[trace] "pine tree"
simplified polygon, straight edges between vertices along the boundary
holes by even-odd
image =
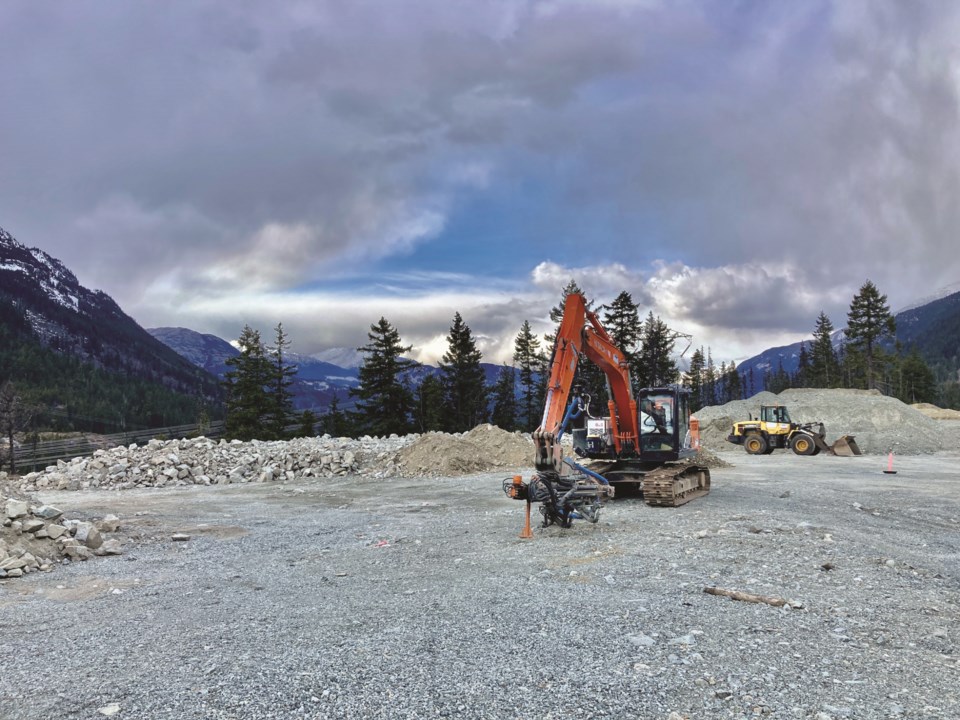
[[[704,397],[703,402],[705,406],[711,406],[716,404],[717,400],[716,388],[717,382],[716,370],[712,356],[711,348],[708,345],[704,374],[703,391]]]
[[[298,416],[299,426],[297,433],[297,437],[313,437],[315,434],[315,426],[318,420],[316,415],[311,409],[306,409]]]
[[[741,399],[743,392],[741,380],[741,376],[734,361],[732,361],[727,368],[725,380],[725,393],[728,401],[737,400]]]
[[[679,374],[676,364],[672,357],[675,342],[674,335],[664,322],[650,311],[642,327],[641,347],[636,359],[637,377],[635,381],[637,387],[662,387],[676,382]]]
[[[545,377],[545,359],[540,347],[540,341],[532,331],[529,322],[525,320],[516,339],[513,358],[518,370],[521,397],[520,422],[522,429],[530,431],[538,427],[544,399]]]
[[[631,295],[628,291],[623,291],[608,305],[603,306],[603,324],[615,345],[622,351],[630,370],[631,380],[635,390],[643,384],[639,381],[640,375],[638,364],[640,360],[639,354],[642,337],[643,325],[639,317],[638,304],[634,303]],[[604,382],[604,392],[599,401],[598,408],[606,407],[607,394]]]
[[[868,279],[853,299],[848,314],[848,322],[846,333],[849,344],[862,353],[865,364],[867,389],[873,389],[875,385],[875,377],[877,362],[883,358],[883,352],[878,346],[879,342],[895,333],[895,321],[887,304],[887,295],[881,295],[876,286]]]
[[[642,324],[639,317],[638,304],[634,303],[631,294],[623,290],[610,304],[603,306],[603,323],[604,327],[617,347],[622,350],[629,361],[636,353],[642,338]]]
[[[416,365],[411,361],[403,358],[402,354],[411,350],[413,346],[403,346],[398,331],[382,316],[378,323],[371,325],[368,334],[369,343],[357,349],[366,355],[358,371],[359,387],[350,390],[351,396],[357,397],[357,419],[362,431],[375,436],[385,436],[395,433],[399,435],[404,434],[410,429],[410,419],[413,408],[413,395],[402,378],[402,373]]]
[[[493,388],[493,408],[491,420],[493,424],[504,430],[512,431],[517,428],[516,372],[512,366],[504,365],[500,370],[496,383]]]
[[[238,340],[240,354],[224,361],[231,369],[225,374],[226,404],[225,431],[227,438],[245,440],[270,437],[269,424],[274,407],[270,392],[274,376],[272,363],[267,356],[259,332],[245,325]]]
[[[545,347],[549,348],[553,348],[564,312],[566,299],[569,295],[574,293],[582,295],[586,301],[585,305],[588,310],[592,308],[592,301],[586,300],[586,295],[574,279],[571,279],[563,289],[560,303],[552,308],[549,313],[550,320],[556,325],[555,332],[545,335]]]
[[[904,358],[898,363],[897,384],[897,391],[896,395],[902,402],[910,404],[924,402],[933,403],[937,398],[937,388],[935,375],[928,365],[920,356],[915,347],[908,356]]]
[[[792,387],[808,387],[810,372],[810,355],[807,350],[805,341],[801,341],[798,359],[798,367],[792,379]]]
[[[320,419],[320,421],[323,431],[333,437],[349,437],[353,435],[350,421],[346,415],[339,407],[339,398],[337,393],[334,393],[327,411]]]
[[[695,350],[691,358],[690,366],[687,376],[686,386],[690,388],[691,392],[691,410],[695,412],[704,406],[704,385],[705,361],[703,349],[702,347]]]
[[[268,425],[268,431],[271,439],[283,439],[287,434],[286,427],[292,423],[293,417],[293,394],[290,389],[293,383],[293,379],[297,372],[297,366],[288,362],[290,343],[282,327],[282,323],[278,323],[275,329],[275,339],[274,344],[269,350],[269,355],[272,365],[272,375],[270,397],[271,410]]]
[[[810,365],[807,380],[809,387],[826,388],[837,387],[840,383],[840,370],[836,352],[833,347],[832,334],[834,329],[830,320],[822,310],[816,322],[810,354]]]
[[[435,375],[428,375],[421,382],[414,394],[414,422],[418,432],[445,431],[450,431],[449,418],[445,412],[444,387],[441,378]]]
[[[11,474],[16,474],[16,463],[14,437],[17,432],[25,428],[32,419],[35,411],[25,403],[12,382],[8,380],[0,384],[0,438],[6,439],[7,457]],[[2,468],[4,458],[0,455],[0,468]]]
[[[464,322],[459,312],[456,312],[447,339],[449,348],[442,358],[440,364],[446,420],[444,424],[449,432],[463,432],[471,429],[486,419],[487,407],[485,376],[481,363],[482,355],[477,348],[469,327]]]

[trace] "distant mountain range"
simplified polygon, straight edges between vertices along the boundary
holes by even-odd
[[[325,412],[336,395],[340,409],[352,408],[355,403],[349,392],[359,385],[358,370],[363,361],[364,354],[351,348],[332,348],[313,355],[289,353],[289,361],[298,368],[292,388],[295,409],[310,409],[316,412]],[[185,358],[222,380],[228,369],[226,360],[239,354],[238,350],[225,340],[210,334],[202,334],[186,328],[154,328],[147,331]],[[417,387],[426,376],[441,373],[439,368],[419,363],[406,373],[406,378],[412,387]],[[488,385],[496,381],[501,366],[482,362]],[[333,358],[347,364],[343,365],[332,362]]]
[[[100,290],[90,290],[80,285],[75,275],[59,261],[40,249],[25,247],[0,227],[0,298],[26,319],[31,333],[42,346],[62,355],[73,357],[102,369],[148,380],[178,392],[193,394],[201,393],[211,398],[219,396],[220,391],[216,380],[157,340],[123,312],[110,296]]]
[[[914,305],[895,314],[896,338],[905,349],[915,348],[932,365],[950,374],[956,379],[958,347],[960,336],[960,292],[953,292],[945,295],[938,294],[930,301],[920,305]],[[781,365],[788,374],[794,374],[798,368],[801,341],[790,345],[771,348],[738,364],[737,368],[742,377],[753,369],[755,393],[764,389],[763,380],[765,373],[776,373]],[[845,342],[844,330],[835,330],[831,337],[834,348],[839,349]],[[809,352],[813,336],[804,341]]]

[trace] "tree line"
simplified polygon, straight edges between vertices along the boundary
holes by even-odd
[[[694,409],[750,397],[763,389],[778,393],[790,388],[826,388],[877,389],[906,403],[937,402],[950,406],[940,395],[934,373],[915,347],[905,348],[896,339],[896,323],[886,298],[868,278],[851,300],[841,343],[835,347],[833,337],[836,327],[822,310],[816,320],[811,341],[800,345],[797,370],[790,372],[785,370],[781,361],[776,369],[768,369],[759,378],[752,368],[741,373],[733,362],[716,367],[709,349],[698,348],[692,356],[687,382],[693,393]]]
[[[541,339],[525,319],[514,340],[513,362],[500,367],[493,382],[488,383],[474,334],[459,312],[455,312],[447,337],[447,348],[435,373],[404,357],[413,347],[404,344],[398,330],[384,317],[369,327],[367,344],[357,349],[365,356],[358,372],[358,387],[349,391],[350,406],[346,408],[336,395],[327,411],[318,417],[309,410],[295,415],[289,389],[296,367],[285,358],[288,344],[280,324],[273,345],[265,345],[257,331],[245,326],[238,342],[240,354],[226,362],[232,367],[225,377],[227,436],[239,439],[272,439],[325,432],[335,436],[383,436],[416,432],[463,432],[488,421],[504,429],[530,431],[540,425],[555,333]],[[637,387],[677,383],[680,374],[672,355],[677,334],[651,312],[641,321],[638,305],[625,290],[612,303],[600,307],[598,313],[616,345],[622,349]],[[606,413],[607,393],[603,372],[587,361],[578,368],[578,381],[591,398],[592,411],[599,415]],[[550,319],[559,326],[567,294],[583,292],[573,279],[564,288],[560,303],[550,311]]]
[[[399,330],[383,317],[369,328],[367,344],[357,349],[365,356],[358,373],[359,386],[349,391],[347,407],[335,396],[326,413],[317,416],[309,410],[294,416],[289,388],[296,368],[286,359],[288,341],[278,324],[274,344],[266,348],[255,330],[245,327],[239,340],[240,355],[227,362],[232,366],[224,385],[227,394],[226,419],[228,437],[270,439],[323,432],[336,436],[384,435],[434,431],[463,432],[487,421],[507,430],[531,431],[540,424],[556,331],[540,338],[525,319],[514,340],[512,364],[501,366],[494,381],[488,384],[474,334],[459,312],[455,312],[447,337],[447,348],[435,373],[404,357],[413,347],[403,343]],[[681,373],[674,354],[677,340],[691,338],[675,331],[651,311],[643,319],[630,293],[623,290],[611,303],[597,307],[588,299],[587,308],[595,312],[629,365],[634,390],[680,383],[691,389],[693,410],[751,396],[763,388],[776,393],[790,387],[877,388],[906,402],[931,402],[937,398],[933,373],[914,348],[907,352],[894,342],[895,322],[884,296],[869,279],[853,298],[848,314],[843,345],[833,348],[833,324],[823,311],[817,318],[812,341],[801,345],[798,370],[789,374],[781,366],[758,377],[753,370],[741,373],[734,362],[715,365],[710,348],[695,348],[687,372]],[[608,396],[605,374],[593,364],[584,360],[578,368],[577,383],[588,397],[593,415],[606,415]],[[584,293],[573,279],[564,287],[560,303],[550,310],[550,319],[559,327],[567,294]]]

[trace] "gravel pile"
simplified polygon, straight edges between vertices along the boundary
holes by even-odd
[[[894,398],[884,396],[877,391],[830,389],[790,389],[778,394],[762,392],[747,400],[733,401],[721,406],[706,407],[697,412],[703,445],[713,451],[735,451],[743,453],[742,447],[726,442],[734,422],[748,419],[748,413],[758,418],[760,405],[786,405],[794,423],[822,421],[826,429],[826,440],[828,444],[843,435],[853,435],[864,454],[884,454],[891,452],[901,455],[927,454],[954,448],[947,446],[941,424],[916,409]]]
[[[443,433],[429,433],[416,439],[397,453],[396,462],[397,474],[403,476],[449,476],[486,471],[501,468],[514,468],[529,465],[533,462],[534,448],[529,434],[506,432],[490,424],[483,424],[462,435],[454,435]]]
[[[937,420],[960,420],[960,411],[952,409],[945,409],[929,403],[915,403],[910,406],[915,408],[928,417]]]
[[[456,475],[493,469],[528,465],[532,461],[533,445],[528,435],[507,432],[491,425],[482,425],[464,434],[431,433],[379,438],[334,438],[327,436],[271,442],[214,441],[203,437],[168,441],[154,440],[142,446],[136,444],[96,451],[92,457],[78,457],[24,476],[15,487],[22,492],[45,490],[75,490],[95,488],[128,490],[133,488],[196,485],[221,485],[283,481],[314,477],[329,478],[351,474],[376,477]]]
[[[121,543],[117,538],[105,538],[106,532],[115,532],[119,527],[119,518],[109,515],[96,523],[66,518],[61,510],[50,505],[36,505],[19,498],[4,498],[0,495],[0,579],[19,578],[34,572],[47,572],[53,568],[54,563],[89,560],[96,555],[122,555]]]

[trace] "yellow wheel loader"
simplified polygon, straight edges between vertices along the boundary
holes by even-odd
[[[815,455],[822,451],[832,455],[853,456],[862,454],[853,436],[844,435],[831,445],[825,443],[825,429],[822,422],[815,422],[799,424],[791,421],[788,410],[785,406],[761,406],[759,420],[754,420],[751,415],[749,420],[734,423],[731,433],[726,440],[734,444],[742,445],[747,453],[757,455],[768,454],[779,448],[788,448],[798,455]]]

